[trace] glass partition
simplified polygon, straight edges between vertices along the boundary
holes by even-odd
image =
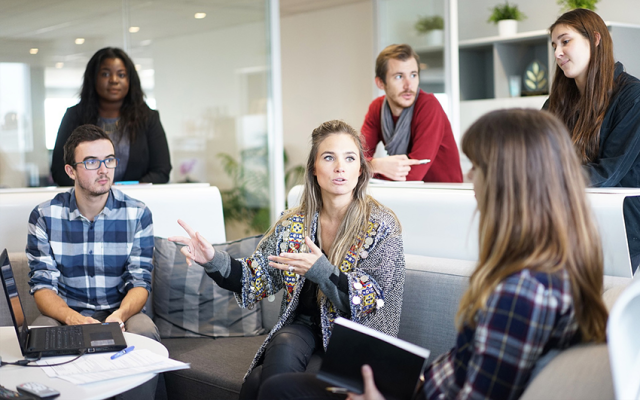
[[[18,0],[7,0],[9,6],[0,18],[0,128],[0,187],[9,188],[53,185],[49,171],[51,153],[62,117],[68,107],[77,104],[85,67],[91,56],[99,49],[107,46],[123,48],[135,63],[149,107],[159,111],[170,149],[172,168],[170,183],[207,182],[222,189],[229,239],[264,230],[269,226],[269,179],[283,179],[283,171],[268,172],[268,136],[270,131],[267,114],[270,55],[268,2],[263,0],[246,0],[203,2],[188,2],[129,0],[108,0],[97,3],[80,0],[52,0],[44,3]]]

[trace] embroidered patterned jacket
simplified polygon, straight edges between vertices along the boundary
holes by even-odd
[[[295,214],[277,226],[274,233],[262,241],[251,258],[239,259],[243,267],[241,293],[235,293],[240,307],[250,307],[265,298],[273,302],[275,293],[285,289],[279,319],[258,351],[245,377],[260,363],[264,352],[273,335],[283,327],[293,322],[301,291],[306,279],[310,279],[319,285],[325,295],[320,304],[321,325],[323,344],[326,349],[331,333],[333,322],[337,316],[344,317],[390,335],[397,336],[399,326],[405,275],[405,265],[402,239],[398,222],[390,212],[374,205],[371,210],[368,229],[358,241],[362,246],[353,246],[339,267],[331,265],[325,256],[321,257],[308,272],[306,277],[269,267],[267,257],[282,252],[298,252],[304,240],[304,225],[307,221],[303,215]],[[217,252],[213,260],[204,266],[208,273],[229,269],[230,257],[222,252]],[[335,284],[326,275],[320,274],[314,270],[330,271],[334,275],[345,275],[348,282],[348,294],[338,291]],[[311,239],[316,240],[318,212],[311,221]]]

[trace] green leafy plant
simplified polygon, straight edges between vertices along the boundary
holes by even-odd
[[[417,32],[421,34],[426,34],[433,30],[440,30],[444,29],[444,21],[442,17],[435,15],[437,16],[428,16],[420,17],[414,26]]]
[[[594,11],[596,10],[596,4],[600,0],[558,0],[557,3],[561,6],[563,11],[568,11],[574,9],[582,8],[587,9]]]
[[[266,147],[261,147],[242,150],[240,160],[250,160],[250,162],[240,162],[227,153],[217,153],[217,158],[221,160],[224,172],[235,182],[232,188],[225,190],[221,190],[223,209],[225,220],[247,224],[246,233],[265,233],[270,226],[268,172],[265,167],[268,163],[268,156]],[[285,185],[287,193],[296,184],[302,183],[305,170],[304,166],[298,165],[285,171]],[[285,167],[288,163],[288,157],[285,151],[284,156]]]
[[[491,22],[495,24],[502,20],[511,19],[518,21],[522,21],[528,17],[520,11],[517,5],[510,5],[507,0],[505,4],[499,4],[490,9],[492,12],[487,22]]]
[[[287,169],[287,165],[289,164],[289,159],[288,155],[286,151],[284,151],[285,177],[285,190],[287,194],[294,186],[304,183],[306,170],[305,166],[301,165],[297,165],[290,167],[292,168]]]

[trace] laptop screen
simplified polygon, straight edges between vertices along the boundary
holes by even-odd
[[[18,338],[19,338],[20,346],[24,348],[28,331],[28,327],[19,296],[16,283],[6,249],[5,248],[0,256],[0,274],[7,302],[14,324]]]

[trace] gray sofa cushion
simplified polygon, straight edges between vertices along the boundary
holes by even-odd
[[[239,307],[232,292],[221,288],[206,274],[201,266],[195,264],[188,266],[185,258],[179,251],[180,246],[163,238],[155,237],[153,299],[154,319],[162,338],[195,337],[255,336],[263,333],[261,308],[257,306],[250,310]],[[252,254],[261,237],[255,236],[237,241],[215,245],[216,249],[226,251],[232,256],[236,258]]]
[[[28,275],[30,271],[25,252],[19,253],[9,253],[9,258],[13,271],[16,284],[27,321],[30,325],[40,314],[40,313],[30,292],[30,288],[28,284],[29,279]],[[3,293],[2,293],[0,298],[3,305],[1,314],[3,314],[2,323],[3,326],[11,326],[13,323],[7,308],[4,307],[5,297]],[[2,290],[2,286],[0,283],[0,291]]]
[[[215,399],[220,400],[237,399],[244,376],[256,352],[265,339],[266,335],[237,338],[233,337],[213,339],[209,338],[163,339],[163,344],[169,349],[170,357],[191,364],[191,369],[187,370],[173,371],[165,374],[168,399]]]
[[[429,360],[432,361],[441,354],[451,349],[455,344],[457,334],[454,318],[458,308],[459,300],[467,287],[469,278],[475,267],[476,263],[472,261],[447,259],[405,254],[406,270],[406,276],[400,327],[399,338],[406,340],[430,350],[431,354]]]

